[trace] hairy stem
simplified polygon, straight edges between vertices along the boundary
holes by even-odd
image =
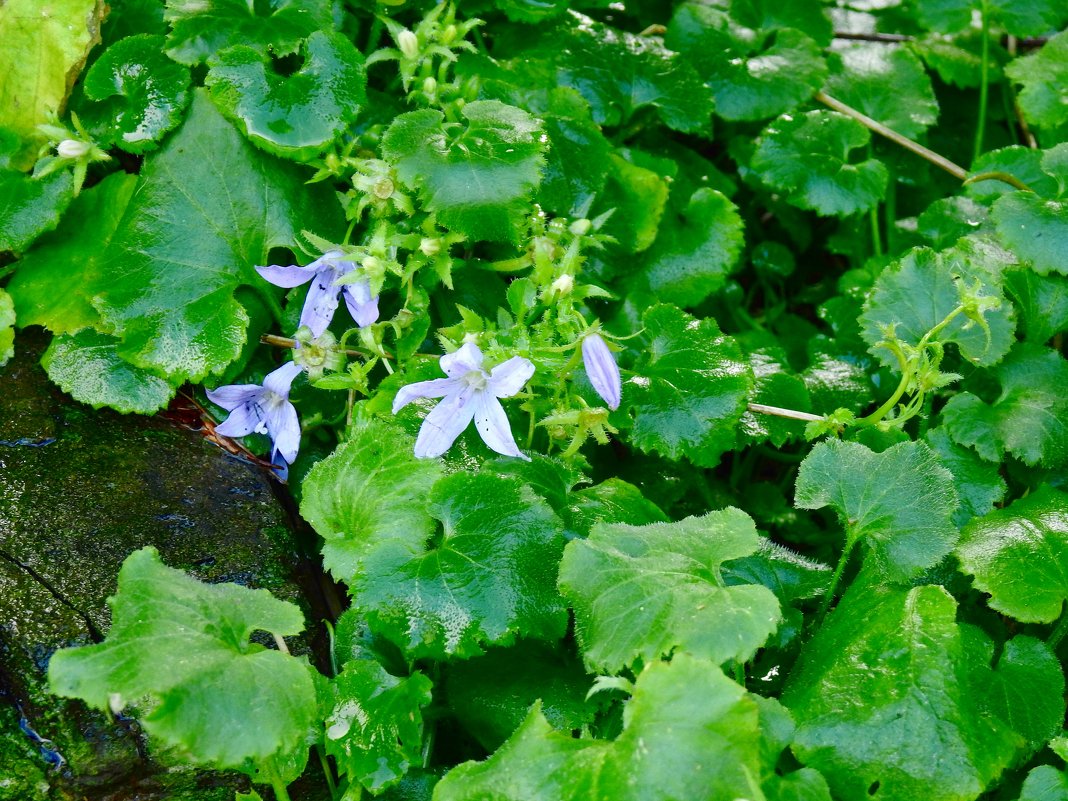
[[[822,624],[830,605],[834,600],[839,582],[852,552],[857,540],[847,529],[846,536],[846,544],[836,566],[829,585],[817,614],[817,623]]]
[[[959,165],[912,140],[896,132],[859,111],[820,91],[815,96],[816,100],[839,112],[856,120],[871,130],[903,147],[947,172],[963,182],[967,176],[967,171]]]
[[[980,82],[980,93],[978,119],[976,127],[973,155],[973,162],[979,158],[983,151],[983,143],[986,124],[989,90],[989,69],[990,47],[989,24],[989,12],[986,0],[983,0],[981,11],[982,18]]]

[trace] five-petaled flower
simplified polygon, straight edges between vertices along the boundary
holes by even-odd
[[[359,327],[366,327],[378,319],[378,297],[371,294],[369,279],[363,278],[341,285],[335,284],[339,279],[359,269],[356,263],[348,259],[341,250],[331,250],[307,265],[275,266],[256,266],[256,270],[265,279],[276,286],[291,288],[312,281],[301,315],[300,324],[308,326],[312,332],[313,337],[318,337],[328,328],[338,304],[338,293],[343,295],[350,313]]]
[[[270,373],[264,379],[263,384],[229,385],[206,391],[210,400],[230,413],[226,420],[214,428],[217,433],[230,437],[242,437],[252,433],[268,434],[272,441],[271,460],[279,477],[284,480],[288,477],[288,467],[296,458],[300,443],[301,431],[295,408],[288,398],[292,382],[302,370],[301,365],[291,361]]]
[[[583,362],[588,377],[595,390],[611,410],[618,410],[621,400],[621,378],[619,369],[614,356],[603,338],[598,333],[591,333],[584,337],[581,344]]]
[[[431,458],[443,455],[473,419],[479,434],[490,448],[499,454],[528,459],[519,449],[514,439],[507,416],[498,398],[506,398],[518,393],[534,373],[535,367],[529,360],[516,356],[496,366],[489,372],[483,369],[483,353],[474,343],[467,343],[456,351],[441,357],[439,364],[448,377],[406,385],[398,393],[393,404],[394,414],[416,398],[443,398],[426,417],[420,429],[413,452],[417,458]]]

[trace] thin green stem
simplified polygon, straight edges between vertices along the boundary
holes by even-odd
[[[829,585],[817,614],[817,620],[820,625],[826,615],[830,605],[834,600],[837,588],[852,551],[857,541],[847,530],[845,547],[839,559]]]
[[[1068,632],[1068,609],[1062,613],[1059,621],[1046,642],[1049,646],[1051,650],[1055,650]]]
[[[963,182],[967,177],[967,170],[937,153],[891,129],[844,103],[820,91],[815,96],[816,100],[839,112],[856,120],[871,130],[903,147],[947,172]]]
[[[976,128],[973,155],[973,162],[979,158],[983,151],[983,143],[986,124],[989,90],[989,67],[990,53],[989,12],[986,0],[983,0],[981,11],[982,17],[980,81],[980,91],[978,119]]]
[[[896,190],[897,184],[896,177],[893,171],[889,169],[889,176],[885,201],[884,206],[884,214],[886,234],[886,250],[891,254],[897,253],[896,242]]]
[[[1000,171],[991,171],[973,175],[964,181],[964,185],[972,184],[985,180],[999,180],[1023,191],[1033,192],[1032,188],[1011,174]]]
[[[271,779],[271,785],[274,791],[276,797],[276,801],[291,801],[290,797],[287,790],[286,784],[276,777],[272,776]]]
[[[253,288],[270,312],[275,322],[280,326],[284,320],[284,312],[281,304],[271,288],[270,290],[264,282],[258,282]]]
[[[316,744],[315,748],[325,777],[330,796],[333,801],[337,801],[337,786],[334,778],[332,769],[327,759],[324,748],[321,744]]]
[[[869,217],[871,233],[872,247],[872,252],[875,257],[881,257],[884,253],[880,229],[879,212],[879,205],[875,204],[869,211]],[[868,159],[874,158],[872,143],[869,141],[867,148],[867,155]]]

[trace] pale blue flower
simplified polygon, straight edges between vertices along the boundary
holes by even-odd
[[[581,345],[583,362],[588,377],[595,390],[611,410],[618,410],[621,400],[621,376],[615,357],[603,338],[598,333],[591,333],[584,337]]]
[[[431,458],[443,455],[473,419],[480,436],[491,449],[503,455],[529,459],[517,448],[507,416],[498,398],[506,398],[518,393],[534,373],[535,367],[529,360],[516,356],[495,367],[489,373],[482,368],[483,354],[475,344],[467,343],[455,352],[441,357],[439,364],[448,377],[415,383],[401,388],[392,404],[394,414],[416,398],[443,398],[425,418],[416,441],[414,453],[417,458]]]
[[[340,286],[336,285],[338,279],[359,269],[356,263],[347,259],[341,250],[331,250],[306,266],[293,265],[289,266],[256,266],[256,270],[265,279],[276,286],[291,288],[312,281],[300,318],[300,325],[309,327],[314,337],[319,336],[328,328],[338,304],[338,294],[343,295],[352,318],[361,327],[366,327],[378,319],[378,296],[372,296],[368,279],[364,278]]]
[[[264,377],[263,385],[230,385],[207,391],[209,400],[231,413],[226,420],[214,429],[218,433],[231,438],[243,437],[251,433],[267,434],[272,440],[271,460],[277,474],[284,480],[288,475],[288,467],[295,459],[299,449],[301,430],[295,408],[288,398],[292,382],[302,370],[301,365],[291,361]]]

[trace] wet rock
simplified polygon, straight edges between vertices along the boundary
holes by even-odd
[[[262,469],[236,460],[198,434],[158,417],[124,416],[79,405],[54,388],[36,363],[45,342],[24,334],[17,344],[18,356],[0,372],[0,604],[0,801],[159,799],[233,799],[235,780],[211,774],[165,770],[148,757],[135,721],[111,721],[77,703],[49,695],[44,678],[50,656],[57,648],[100,641],[110,622],[105,599],[115,591],[118,570],[129,552],[154,544],[165,562],[210,582],[230,581],[266,589],[303,607],[309,624],[323,618],[317,578],[290,531],[287,515]],[[295,653],[314,651],[312,642],[290,643]],[[62,755],[66,765],[49,765],[49,751]]]

